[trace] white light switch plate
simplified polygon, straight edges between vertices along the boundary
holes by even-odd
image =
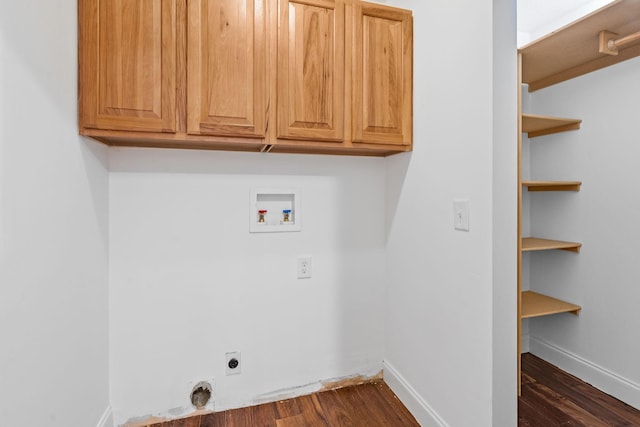
[[[468,199],[455,199],[453,203],[454,219],[454,229],[462,231],[469,231],[469,216],[470,212]]]

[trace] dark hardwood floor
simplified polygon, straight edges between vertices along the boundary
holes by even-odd
[[[519,400],[519,427],[583,426],[596,427],[640,426],[640,411],[606,394],[577,378],[565,372],[532,354],[527,353],[522,355],[522,388]]]
[[[365,384],[317,393],[297,398],[244,408],[214,413],[161,423],[152,424],[152,427],[324,427],[395,427],[419,427],[418,423],[383,381]]]
[[[367,427],[420,427],[417,422],[383,381],[336,389],[287,400],[153,424],[149,427]],[[518,406],[518,427],[615,427],[630,426],[640,427],[640,411],[596,389],[588,384],[527,352],[522,357],[522,391]]]

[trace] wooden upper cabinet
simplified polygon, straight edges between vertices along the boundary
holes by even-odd
[[[190,0],[188,4],[187,91],[187,133],[192,134],[255,137],[265,137],[267,122],[267,80],[269,75],[267,67],[267,44],[265,0]]]
[[[344,2],[340,0],[280,0],[280,21],[278,29],[277,94],[277,137],[287,139],[301,139],[323,141],[343,141],[344,134]]]
[[[352,136],[354,142],[363,142],[404,145],[412,145],[412,81],[413,53],[412,16],[410,11],[361,2],[354,5],[354,58],[352,79],[353,91],[352,121],[353,125]]]
[[[352,0],[78,0],[79,32],[79,115],[80,133],[113,146],[144,146],[274,152],[364,155],[384,156],[412,150],[412,15],[410,11]]]
[[[161,0],[79,0],[80,42],[80,127],[113,130],[126,130],[160,132],[174,132],[176,127],[176,2]]]

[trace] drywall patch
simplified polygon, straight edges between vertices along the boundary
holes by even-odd
[[[191,392],[190,397],[191,402],[194,407],[199,410],[205,408],[207,404],[211,399],[213,390],[211,384],[205,381],[201,381],[194,386]]]
[[[190,411],[190,409],[185,407],[177,407],[168,410],[167,413],[170,418],[174,418],[177,417],[182,416]]]
[[[298,397],[318,392],[333,390],[353,385],[376,382],[383,379],[383,371],[378,368],[348,376],[335,378],[290,388],[283,389],[260,395],[239,405],[225,407],[224,403],[216,410],[217,412],[240,407],[250,406]],[[189,398],[193,406],[175,408],[165,412],[164,417],[147,415],[147,416],[132,418],[120,427],[145,427],[152,424],[206,414],[213,412],[214,400],[214,391],[213,382],[201,381],[190,387],[191,391]],[[209,392],[209,398],[200,409],[193,401],[195,394],[201,399],[206,396],[207,385]],[[197,402],[202,405],[203,400]],[[201,388],[201,392],[195,393]],[[216,405],[220,404],[219,400]]]
[[[214,388],[215,384],[213,379],[206,381],[195,381],[189,382],[185,388],[185,402],[184,406],[176,407],[155,415],[149,415],[129,419],[125,424],[120,427],[145,427],[149,425],[194,416],[207,414],[213,412],[214,408]]]
[[[161,417],[157,417],[150,415],[144,415],[146,416],[137,417],[129,419],[126,423],[121,426],[124,427],[145,427],[150,425],[164,422],[169,420],[167,418]]]
[[[316,382],[300,386],[280,390],[260,395],[248,402],[243,406],[250,406],[298,397],[318,392],[332,390],[348,386],[378,381],[383,378],[383,372],[378,367],[374,370],[368,371],[363,373]],[[221,407],[218,410],[232,409],[231,408]]]
[[[381,370],[373,375],[357,375],[324,382],[323,383],[320,391],[327,391],[334,390],[346,387],[358,385],[368,383],[372,383],[383,379],[383,371]]]
[[[215,411],[208,409],[193,410],[193,408],[182,407],[178,407],[169,410],[166,412],[166,416],[154,416],[148,415],[129,419],[126,423],[121,425],[120,427],[146,427],[157,424],[196,416],[209,414]]]

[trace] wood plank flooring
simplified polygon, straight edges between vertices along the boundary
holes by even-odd
[[[420,427],[417,422],[383,381],[378,381],[261,405],[153,424],[149,427],[396,427]],[[531,354],[522,354],[522,394],[518,402],[518,427],[607,427],[640,426],[640,411],[598,390],[586,383]]]
[[[640,411],[595,388],[579,379],[565,372],[530,353],[522,354],[522,391],[519,400],[519,427],[583,426],[587,427],[640,426]]]
[[[327,391],[292,399],[243,408],[214,413],[154,424],[150,427],[351,427],[419,427],[418,423],[383,381],[347,387],[335,390]]]

